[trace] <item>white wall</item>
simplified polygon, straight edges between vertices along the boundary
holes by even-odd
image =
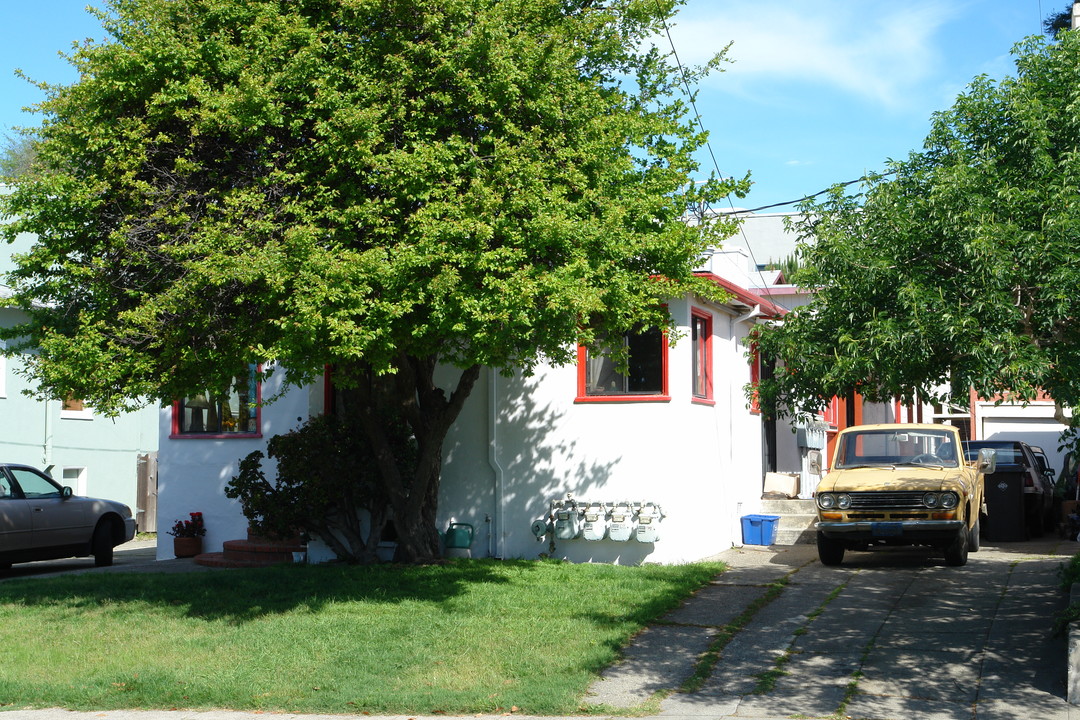
[[[748,409],[742,388],[750,378],[745,339],[750,325],[734,322],[734,313],[697,304],[713,314],[714,403],[691,402],[691,342],[687,334],[668,352],[670,401],[576,403],[577,366],[539,367],[534,375],[506,377],[485,370],[445,443],[438,525],[442,531],[453,521],[474,526],[473,556],[535,557],[544,552],[571,560],[630,563],[691,561],[706,558],[741,542],[741,515],[759,511],[762,482],[761,420]],[[247,528],[237,503],[224,497],[224,488],[237,470],[239,459],[322,406],[310,400],[319,390],[290,391],[261,412],[263,439],[163,439],[160,454],[159,526],[163,530],[192,511],[203,511],[207,527],[204,551],[218,551],[225,540],[244,537]],[[553,551],[546,542],[537,542],[529,526],[547,515],[551,501],[564,499],[569,492],[578,500],[611,503],[622,501],[659,503],[666,514],[658,543],[571,540],[557,542]],[[675,319],[684,330],[690,321],[691,303],[677,300],[668,305]],[[171,431],[171,408],[160,413],[163,438]],[[161,542],[157,557],[171,558],[171,543]],[[279,390],[273,375],[262,396],[271,397]],[[438,380],[448,387],[453,375],[444,368]]]
[[[707,557],[741,542],[741,515],[758,511],[761,493],[761,431],[759,419],[747,409],[741,388],[750,378],[745,348],[737,341],[747,329],[731,323],[732,315],[713,311],[714,405],[691,402],[690,341],[686,336],[668,352],[670,402],[575,403],[577,367],[541,367],[533,376],[505,378],[489,372],[482,380],[448,440],[440,512],[444,526],[452,521],[470,523],[477,529],[473,553],[532,558],[544,553],[571,560],[630,563],[691,561]],[[551,502],[564,499],[569,492],[578,501],[613,503],[623,501],[658,503],[666,513],[658,543],[573,540],[538,543],[529,528],[534,521],[547,517]],[[689,323],[690,304],[679,302],[668,305],[681,326]],[[487,457],[475,447],[484,438],[494,455]]]
[[[188,519],[191,512],[203,512],[206,528],[203,547],[204,552],[220,551],[225,540],[245,539],[247,522],[242,514],[239,503],[226,497],[224,491],[230,480],[238,471],[239,461],[253,450],[265,450],[265,444],[273,435],[287,432],[310,415],[309,393],[315,392],[315,388],[290,391],[261,410],[261,438],[189,438],[169,439],[172,428],[172,407],[162,408],[159,413],[160,448],[159,457],[158,534],[157,559],[173,558],[171,539],[167,532],[177,520]],[[263,385],[262,398],[272,398],[280,391],[283,372],[273,373]]]

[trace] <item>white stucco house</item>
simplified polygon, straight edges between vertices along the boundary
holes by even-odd
[[[461,522],[473,527],[472,557],[533,558],[542,553],[574,561],[675,563],[705,558],[742,543],[742,517],[760,510],[764,473],[770,469],[799,470],[803,461],[796,434],[787,425],[768,423],[747,403],[743,388],[757,372],[745,341],[753,325],[782,313],[780,307],[745,288],[746,270],[724,252],[705,260],[700,273],[730,291],[731,299],[718,305],[692,297],[674,298],[667,305],[682,335],[672,347],[658,334],[631,338],[631,371],[620,376],[605,358],[590,358],[583,348],[576,364],[560,367],[542,365],[530,376],[504,377],[491,369],[483,373],[446,441],[439,509],[439,529]],[[279,375],[271,375],[264,388],[245,388],[217,408],[194,402],[161,410],[159,513],[163,524],[202,511],[207,529],[203,551],[217,551],[225,541],[244,537],[247,527],[238,503],[225,497],[224,489],[237,470],[239,459],[326,407],[321,384],[286,391],[280,399],[244,414],[245,403],[278,393]],[[655,542],[626,539],[562,539],[550,532],[538,540],[533,523],[550,520],[557,503],[647,506],[663,513]],[[172,557],[168,543],[159,543],[158,558]],[[309,558],[327,557],[312,545]]]

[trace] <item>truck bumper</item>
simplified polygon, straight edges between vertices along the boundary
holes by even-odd
[[[927,544],[951,541],[966,524],[961,520],[906,520],[904,521],[818,521],[816,527],[819,532],[830,538],[850,541],[871,543],[884,541],[900,544]]]

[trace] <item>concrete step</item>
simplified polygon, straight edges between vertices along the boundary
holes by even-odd
[[[762,514],[779,515],[779,519],[774,545],[785,546],[804,544],[812,544],[816,542],[816,534],[814,530],[814,525],[817,519],[816,510],[816,502],[811,499],[772,499],[764,498],[762,502]]]
[[[778,499],[762,498],[762,513],[783,515],[790,514],[803,515],[807,514],[812,515],[816,514],[816,502],[812,499]]]

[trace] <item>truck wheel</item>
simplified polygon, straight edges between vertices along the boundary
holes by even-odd
[[[946,564],[950,566],[962,566],[966,564],[968,557],[968,539],[969,533],[965,528],[957,532],[955,537],[945,548],[944,554]]]
[[[973,527],[969,529],[968,546],[968,552],[978,552],[981,545],[980,537],[981,529],[980,527],[981,521],[978,517]]]
[[[845,547],[842,542],[825,536],[819,532],[817,535],[817,547],[820,562],[826,566],[838,566],[842,564],[843,559],[845,552]]]

